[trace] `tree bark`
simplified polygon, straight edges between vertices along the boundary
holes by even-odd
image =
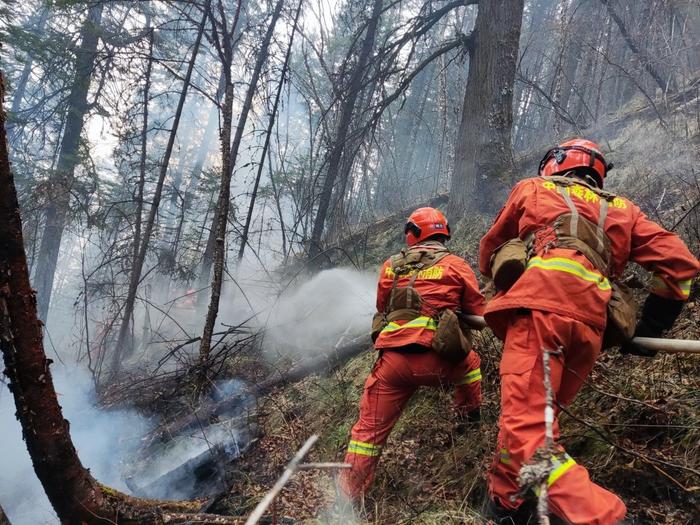
[[[45,221],[34,280],[37,290],[39,318],[46,322],[48,317],[48,313],[56,268],[62,237],[66,224],[70,201],[70,189],[74,182],[74,172],[79,160],[78,150],[85,116],[88,111],[87,97],[97,54],[98,34],[104,4],[100,2],[91,7],[81,29],[81,44],[76,53],[74,73],[69,97],[65,125],[58,162],[50,181],[51,193],[45,213]]]
[[[261,73],[269,53],[269,48],[276,24],[281,14],[284,4],[284,0],[277,0],[268,28],[261,45],[239,117],[235,134],[229,151],[227,147],[229,143],[231,123],[231,112],[233,101],[233,86],[229,75],[227,71],[227,86],[224,118],[228,118],[228,132],[225,124],[222,132],[222,175],[216,215],[217,221],[214,226],[216,230],[216,241],[213,260],[214,270],[211,286],[211,295],[199,350],[200,358],[203,362],[207,360],[210,352],[212,335],[218,313],[223,277],[223,272],[226,248],[225,237],[230,204],[230,187],[232,174],[237,158],[243,135]],[[223,136],[227,131],[228,137]]]
[[[513,87],[518,53],[524,0],[491,0],[479,3],[474,32],[475,45],[470,57],[469,69],[452,180],[449,210],[453,220],[463,217],[466,211],[490,213],[497,207],[496,200],[500,186],[506,186],[500,178],[511,166],[511,139]]]
[[[371,14],[368,20],[365,34],[356,65],[352,73],[348,87],[345,92],[346,96],[342,103],[338,126],[329,156],[326,174],[310,241],[308,259],[310,266],[319,266],[319,256],[322,252],[322,246],[321,241],[335,183],[343,159],[343,155],[357,99],[362,88],[362,82],[369,59],[374,47],[378,24],[381,15],[383,0],[374,0]]]
[[[131,271],[129,286],[122,314],[122,319],[115,348],[112,358],[110,376],[112,380],[116,378],[119,372],[134,309],[136,295],[148,249],[162,195],[164,183],[167,173],[184,105],[187,95],[194,67],[198,54],[204,30],[205,23],[208,16],[208,9],[210,0],[207,0],[204,9],[204,13],[197,29],[197,36],[193,48],[187,71],[183,83],[169,138],[161,164],[159,174],[143,236],[140,242],[138,255],[135,259],[135,263]]]
[[[5,128],[6,117],[3,106],[4,90],[3,77],[0,71],[0,347],[6,367],[5,371],[17,410],[16,415],[22,427],[23,436],[36,473],[53,507],[62,523],[92,525],[115,523],[126,525],[161,525],[167,523],[183,523],[190,519],[207,518],[202,514],[191,516],[201,509],[201,502],[164,502],[130,497],[100,484],[81,463],[71,439],[68,421],[64,420],[53,384],[50,368],[51,361],[45,355],[42,337],[42,324],[37,317],[35,294],[30,285],[16,190],[10,167]],[[240,523],[234,518],[209,516],[211,523]]]
[[[265,140],[262,151],[254,185],[242,234],[238,257],[239,263],[243,258],[246,245],[248,240],[248,236],[258,190],[261,178],[265,160],[270,141],[285,80],[291,55],[294,38],[297,28],[298,20],[301,12],[302,2],[300,1],[294,18],[292,30],[280,78],[268,124]]]

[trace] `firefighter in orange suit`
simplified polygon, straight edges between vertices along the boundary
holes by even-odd
[[[653,272],[652,289],[645,302],[635,336],[658,337],[672,326],[689,296],[691,281],[698,273],[700,265],[681,240],[649,219],[631,201],[602,191],[603,182],[609,168],[597,145],[587,140],[573,139],[549,151],[540,164],[539,177],[522,180],[514,188],[490,230],[481,240],[479,262],[481,273],[491,277],[491,258],[501,245],[513,238],[529,239],[531,247],[524,272],[506,292],[500,292],[486,307],[485,318],[495,334],[505,342],[500,368],[501,388],[501,410],[497,451],[488,475],[489,495],[487,514],[498,523],[527,523],[529,502],[517,498],[519,470],[545,442],[545,391],[543,383],[543,350],[560,351],[550,357],[552,385],[556,403],[566,405],[572,402],[591,370],[601,350],[612,280],[620,277],[628,261],[633,261]],[[627,508],[616,495],[594,483],[586,470],[557,445],[547,480],[550,512],[571,524],[604,525],[623,523]],[[580,251],[563,247],[557,240],[555,220],[566,215],[570,220],[570,235],[578,235],[584,223],[593,225],[601,244],[609,243],[608,271],[601,271]],[[622,353],[652,357],[652,353],[633,344],[631,340],[621,346]],[[555,442],[560,434],[556,418],[553,427]]]
[[[461,354],[461,360],[450,362],[431,350],[431,343],[437,326],[436,314],[445,309],[478,315],[483,314],[484,302],[473,271],[465,260],[448,252],[443,243],[451,236],[445,215],[433,208],[420,208],[410,215],[405,230],[408,248],[401,253],[416,261],[416,254],[425,254],[437,262],[429,266],[419,263],[401,275],[395,270],[395,256],[384,262],[380,272],[377,295],[377,312],[382,313],[396,311],[392,294],[412,285],[423,301],[421,308],[408,318],[384,323],[375,342],[379,356],[365,384],[360,404],[359,419],[352,429],[345,462],[351,464],[353,468],[342,472],[339,482],[340,488],[348,498],[354,500],[360,497],[371,485],[382,448],[405,406],[415,391],[421,386],[455,385],[454,407],[464,423],[478,421],[481,402],[481,381],[480,358],[471,348]]]

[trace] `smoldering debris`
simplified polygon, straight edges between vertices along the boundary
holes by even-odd
[[[126,483],[135,495],[149,498],[164,499],[189,499],[195,497],[209,497],[226,490],[231,483],[231,465],[251,444],[251,432],[247,425],[238,418],[233,418],[225,421],[207,426],[185,435],[179,436],[161,447],[152,455],[137,464],[133,474],[126,478]]]

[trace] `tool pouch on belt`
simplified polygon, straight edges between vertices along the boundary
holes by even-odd
[[[433,351],[449,362],[456,363],[462,361],[471,350],[472,345],[470,331],[463,323],[455,312],[449,309],[444,309],[437,317],[438,322],[436,331],[432,340],[432,347]]]
[[[388,321],[384,312],[376,312],[373,317],[372,321],[371,330],[371,338],[373,343],[375,342],[381,332],[387,325],[389,321]]]
[[[525,271],[528,259],[528,251],[526,242],[519,238],[514,238],[501,245],[494,253],[491,258],[491,273],[494,284],[498,290],[505,291],[509,290]]]

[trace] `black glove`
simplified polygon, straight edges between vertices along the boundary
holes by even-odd
[[[657,338],[661,336],[663,332],[671,328],[679,315],[685,301],[664,298],[654,294],[649,294],[644,304],[641,318],[637,324],[635,331],[634,337],[648,337]],[[622,344],[620,348],[620,353],[647,357],[654,357],[657,353],[657,351],[641,347],[631,340]]]

